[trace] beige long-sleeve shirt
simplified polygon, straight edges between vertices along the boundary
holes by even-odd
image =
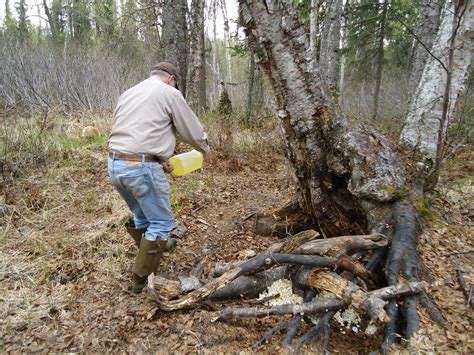
[[[207,136],[198,118],[190,108],[181,93],[173,87],[163,82],[156,76],[152,76],[123,93],[120,97],[114,113],[114,122],[108,143],[110,150],[124,153],[143,154],[150,154],[166,160],[172,156],[176,145],[176,132],[180,135],[183,140],[191,145],[196,149],[204,153],[209,151]]]

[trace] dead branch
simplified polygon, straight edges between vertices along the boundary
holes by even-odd
[[[315,314],[343,308],[352,303],[353,306],[360,305],[365,313],[374,314],[384,321],[389,321],[383,312],[382,314],[377,304],[378,300],[383,300],[419,293],[426,286],[426,282],[411,282],[404,284],[399,284],[395,286],[391,286],[362,294],[353,294],[359,289],[356,285],[350,286],[354,291],[345,296],[345,289],[339,289],[343,283],[342,280],[337,280],[339,286],[333,287],[328,285],[329,291],[333,290],[339,294],[339,299],[335,298],[327,299],[318,299],[300,304],[287,304],[264,307],[246,307],[236,308],[228,307],[218,314],[215,320],[226,320],[235,316],[240,317],[257,317],[273,315],[296,314]],[[324,287],[325,282],[321,282],[319,287]]]
[[[283,247],[295,254],[314,255],[340,256],[358,250],[365,250],[385,247],[388,243],[388,238],[381,234],[346,236],[337,237],[326,239],[311,240],[300,245],[299,242],[306,239],[316,238],[319,234],[311,229],[300,233],[290,238],[285,242],[273,244],[266,252],[270,254],[275,253],[280,253]],[[244,262],[235,262],[231,263],[223,264],[218,263],[215,267],[214,276],[219,276],[243,263]]]
[[[349,254],[361,250],[373,249],[387,246],[388,242],[388,238],[386,236],[376,233],[378,234],[344,236],[322,239],[313,240],[303,244],[291,251],[296,254],[313,254],[322,255],[339,256],[345,254]],[[267,252],[279,252],[283,245],[283,243],[278,243],[271,245]]]
[[[295,315],[300,314],[315,314],[328,311],[329,310],[337,310],[344,307],[344,302],[337,299],[323,299],[304,303],[302,304],[286,304],[259,308],[257,307],[225,308],[214,320],[224,320],[229,319],[235,316],[240,317],[258,317],[274,315],[280,315],[291,314]]]
[[[202,300],[218,290],[222,288],[238,277],[243,275],[252,274],[262,270],[267,269],[277,264],[291,264],[311,266],[330,267],[336,265],[336,259],[327,257],[312,256],[304,255],[280,254],[263,254],[250,259],[242,263],[238,266],[228,271],[218,278],[213,280],[199,289],[193,291],[179,299],[170,301],[156,300],[160,308],[165,311],[169,311],[191,307],[197,304]]]

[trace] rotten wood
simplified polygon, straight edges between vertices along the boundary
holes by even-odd
[[[285,240],[283,242],[281,246],[278,250],[272,252],[285,253],[294,253],[301,245],[306,243],[317,238],[320,234],[313,230],[306,230],[289,237]]]
[[[308,281],[311,286],[315,288],[333,293],[338,298],[344,301],[344,303],[349,304],[362,312],[360,313],[367,313],[372,321],[381,322],[387,322],[389,319],[384,309],[386,303],[381,298],[376,296],[372,292],[369,297],[367,293],[361,290],[358,286],[351,282],[334,273],[326,272],[315,272],[309,275]]]
[[[197,304],[205,298],[232,282],[237,277],[255,273],[270,268],[276,264],[291,264],[311,266],[331,267],[336,264],[336,259],[328,257],[311,256],[305,255],[281,254],[261,254],[244,262],[203,286],[178,299],[169,301],[158,299],[156,301],[160,309],[165,311],[169,311],[191,307]]]
[[[345,254],[349,254],[361,250],[375,249],[387,246],[389,241],[387,237],[381,234],[377,233],[376,234],[364,235],[343,236],[324,239],[318,239],[307,242],[294,249],[292,253],[299,254],[313,254],[322,255],[339,256]],[[276,243],[269,247],[268,252],[279,252],[284,243]]]
[[[349,297],[318,299],[300,304],[287,304],[263,307],[245,307],[235,308],[229,307],[220,312],[214,320],[225,320],[234,317],[258,317],[274,315],[295,314],[315,314],[327,312],[333,310],[337,310],[348,306],[347,301],[352,301],[349,293]],[[366,293],[360,298],[365,301],[370,305],[376,303],[372,300],[376,299],[384,301],[388,299],[419,293],[426,286],[426,282],[410,282],[405,284],[399,284],[396,286],[391,286]],[[354,295],[356,303],[359,295]],[[366,311],[374,313],[370,308]],[[384,320],[389,319],[382,315]],[[356,290],[359,288],[354,285]]]
[[[324,255],[337,257],[348,253],[360,250],[368,250],[387,246],[388,242],[388,238],[381,234],[346,236],[337,237],[326,239],[321,239],[311,240],[298,246],[298,242],[303,239],[317,237],[317,232],[311,230],[299,233],[293,237],[297,237],[296,242],[291,239],[293,238],[288,239],[287,244],[285,242],[273,244],[266,252],[270,254],[273,253],[280,253],[283,246],[286,244],[286,248],[292,250],[291,252],[295,254],[314,255]],[[214,272],[214,276],[219,276],[233,268],[237,267],[243,262],[234,262],[232,263],[216,264]]]
[[[256,214],[255,227],[256,233],[264,236],[273,234],[283,238],[303,231],[310,223],[307,215],[301,209],[298,200],[293,200],[286,204],[285,206],[275,209]]]
[[[371,272],[368,271],[365,266],[357,261],[346,255],[341,255],[337,261],[337,266],[346,270],[350,272],[355,276],[361,278],[370,289],[375,288],[376,283],[374,277]]]

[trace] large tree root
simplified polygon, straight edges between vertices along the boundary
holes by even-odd
[[[418,257],[416,251],[416,240],[419,233],[418,216],[416,211],[410,204],[402,203],[397,203],[394,208],[392,220],[393,230],[393,236],[392,241],[388,255],[385,270],[388,285],[397,285],[400,272],[410,281],[418,281],[417,264]],[[401,336],[397,325],[402,314],[405,321],[405,330],[403,335],[408,339],[419,329],[419,317],[416,309],[417,305],[417,298],[410,296],[405,298],[403,303],[398,308],[396,303],[392,302],[389,306],[389,310],[391,319],[386,328],[384,334],[384,344],[382,350],[387,351],[395,340]]]

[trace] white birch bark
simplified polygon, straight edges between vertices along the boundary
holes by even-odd
[[[217,0],[213,0],[211,4],[212,13],[213,21],[213,32],[212,55],[212,70],[214,74],[213,87],[213,92],[214,96],[212,101],[213,104],[218,101],[221,91],[221,87],[220,83],[221,81],[220,74],[219,55],[219,51],[218,44],[216,23],[217,13]]]
[[[419,15],[417,21],[415,30],[417,39],[414,45],[414,53],[413,66],[410,81],[410,93],[413,93],[417,87],[427,60],[429,56],[428,50],[430,52],[440,24],[440,16],[443,5],[443,1],[439,0],[423,0]]]
[[[443,10],[441,24],[435,41],[432,50],[433,55],[443,63],[444,67],[432,56],[428,59],[413,101],[410,108],[399,140],[400,144],[421,154],[419,161],[433,163],[436,157],[439,141],[439,133],[441,129],[444,136],[455,108],[457,100],[464,87],[467,77],[472,58],[474,37],[474,14],[472,1],[467,1],[465,10],[461,18],[454,43],[452,63],[451,69],[448,64],[449,52],[453,30],[453,24],[457,25],[459,17],[455,10],[455,1],[448,1]],[[446,89],[448,74],[446,69],[451,70],[451,83],[449,90],[449,99],[446,119],[443,127],[440,127],[443,111],[444,96]]]

